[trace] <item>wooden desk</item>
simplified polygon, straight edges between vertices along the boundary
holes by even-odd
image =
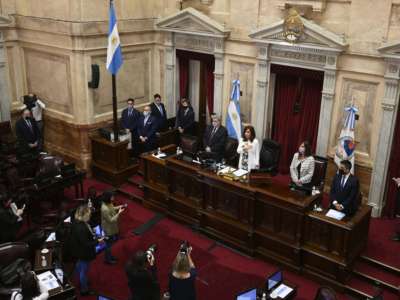
[[[279,263],[297,271],[306,271],[326,281],[338,280],[342,275],[350,270],[352,264],[366,244],[368,233],[368,227],[371,209],[364,206],[350,221],[335,221],[320,213],[313,212],[312,208],[320,199],[321,195],[307,196],[297,191],[291,191],[288,186],[272,181],[270,185],[256,186],[226,179],[207,169],[203,169],[198,165],[178,159],[172,154],[165,159],[158,159],[150,155],[142,155],[144,179],[144,196],[143,205],[162,212],[177,220],[196,226],[202,232],[216,239],[224,242],[250,255],[256,255]],[[173,154],[175,148],[170,145],[169,150]],[[329,266],[321,269],[321,264]],[[337,272],[340,268],[343,272]]]

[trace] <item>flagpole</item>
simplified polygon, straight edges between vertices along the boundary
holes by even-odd
[[[113,97],[112,95],[113,107],[113,126],[114,138],[114,142],[118,142],[119,140],[119,136],[118,131],[119,133],[118,126],[117,105],[117,94],[116,79],[116,75],[114,74],[112,74],[112,89]]]

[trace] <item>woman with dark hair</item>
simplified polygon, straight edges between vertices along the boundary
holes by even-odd
[[[180,134],[193,134],[194,125],[195,121],[195,117],[193,109],[188,100],[189,99],[183,98],[180,102],[180,104],[177,115],[176,122],[176,127],[178,130]]]
[[[290,166],[290,170],[292,185],[295,188],[306,190],[311,190],[312,186],[311,182],[314,172],[315,163],[314,158],[312,155],[310,142],[306,141],[300,144],[299,149],[294,155]]]
[[[195,281],[196,281],[197,271],[191,257],[192,248],[188,247],[186,251],[179,251],[173,264],[173,268],[172,272],[169,277],[169,288],[170,300],[195,300],[196,296]]]
[[[142,251],[138,251],[133,258],[126,267],[126,274],[128,279],[128,283],[132,296],[131,300],[160,300],[160,289],[159,284],[157,280],[157,270],[155,264],[155,260],[153,255]]]
[[[255,131],[253,126],[245,126],[242,137],[239,142],[238,146],[237,151],[240,155],[238,168],[249,171],[253,169],[259,169],[259,156],[260,154],[259,143],[255,136]]]
[[[46,289],[40,282],[37,278],[34,272],[30,271],[24,274],[21,279],[21,291],[14,291],[11,296],[11,300],[44,300],[48,299],[49,295]]]

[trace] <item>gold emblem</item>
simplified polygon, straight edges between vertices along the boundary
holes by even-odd
[[[112,45],[116,45],[118,41],[117,37],[115,36],[113,36],[111,41]]]
[[[288,14],[284,22],[284,29],[283,34],[285,38],[288,42],[294,43],[298,41],[304,32],[304,25],[299,14],[298,13],[294,8],[290,8],[288,12]]]

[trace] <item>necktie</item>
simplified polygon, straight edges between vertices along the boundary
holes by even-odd
[[[345,177],[343,174],[341,182],[341,187],[343,190],[345,183]]]
[[[148,118],[149,117],[145,117],[144,120],[144,125],[145,127],[148,119]]]
[[[214,127],[211,134],[210,139],[213,137],[217,130],[217,127]]]
[[[30,130],[33,131],[32,126],[29,120],[26,120],[26,122]]]
[[[132,113],[132,112],[131,108],[129,111],[128,109],[128,117],[131,117]]]
[[[163,112],[162,107],[159,103],[157,106],[161,114],[161,116],[163,116]]]

